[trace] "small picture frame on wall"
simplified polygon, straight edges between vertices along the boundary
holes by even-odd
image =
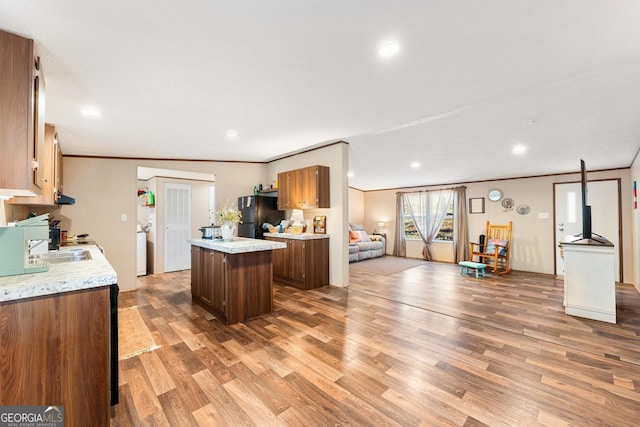
[[[326,216],[315,216],[313,222],[313,226],[314,234],[326,234]]]
[[[485,200],[482,196],[481,198],[469,198],[469,213],[472,214],[478,214],[485,213]]]

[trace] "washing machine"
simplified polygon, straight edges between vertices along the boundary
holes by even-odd
[[[146,239],[146,232],[142,231],[138,231],[137,234],[137,276],[141,276],[146,275],[147,256]]]

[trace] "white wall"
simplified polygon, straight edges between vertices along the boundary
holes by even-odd
[[[349,196],[349,203],[348,222],[351,224],[363,224],[365,219],[365,211],[364,192],[353,188],[349,188],[348,192]]]
[[[276,179],[278,173],[315,165],[329,166],[330,170],[330,209],[311,209],[303,211],[305,219],[311,219],[316,215],[327,215],[327,232],[330,236],[330,275],[329,280],[331,285],[348,286],[348,234],[347,230],[349,201],[347,178],[348,166],[348,146],[345,142],[332,145],[275,161],[267,165],[267,174],[264,182],[271,182]],[[290,217],[290,210],[285,214]]]
[[[629,282],[628,276],[632,278],[632,282],[636,288],[640,293],[640,210],[633,207],[633,196],[631,195],[631,225],[632,255],[632,275],[625,275],[625,276]],[[630,174],[630,182],[636,182],[636,186],[640,186],[640,156],[637,156],[631,167]],[[637,192],[640,192],[640,188],[637,188]]]
[[[513,220],[513,238],[512,267],[517,270],[554,274],[554,253],[555,249],[553,215],[554,210],[553,183],[579,181],[579,174],[575,174],[461,184],[467,186],[467,198],[485,197],[485,214],[468,214],[469,241],[475,241],[482,234],[487,220],[496,223],[506,223]],[[622,206],[622,225],[623,229],[622,250],[624,280],[630,283],[638,275],[634,268],[632,232],[632,208],[629,196],[631,190],[630,169],[621,169],[604,172],[589,172],[588,180],[621,178]],[[392,253],[395,227],[395,193],[399,191],[414,191],[420,188],[373,191],[365,192],[365,229],[374,228],[376,222],[384,218],[390,218],[386,229],[389,243],[387,253]],[[499,202],[489,202],[486,195],[491,188],[500,188],[506,197],[513,198],[515,205],[526,204],[530,206],[532,212],[528,215],[519,215],[515,210],[505,211]],[[451,244],[439,243],[432,246],[435,259],[439,261],[452,262],[453,258]],[[415,241],[407,241],[407,256],[421,258],[422,243]],[[538,219],[538,213],[549,213],[549,219]],[[637,230],[633,230],[635,234],[637,240]]]
[[[68,235],[84,233],[88,233],[90,238],[104,247],[106,257],[117,273],[120,290],[135,289],[136,279],[136,272],[137,180],[136,163],[132,160],[120,160],[64,157],[63,178],[65,194],[75,198],[75,204],[62,206],[52,210],[52,215],[61,220],[60,226],[68,231]],[[122,221],[122,215],[126,215],[126,220]]]

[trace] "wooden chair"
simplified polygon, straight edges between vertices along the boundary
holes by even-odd
[[[470,260],[475,262],[474,257],[478,257],[478,262],[486,264],[491,267],[494,274],[505,274],[511,271],[509,263],[510,256],[512,224],[511,220],[507,225],[501,225],[491,224],[488,220],[486,223],[485,240],[484,244],[476,243],[470,243]]]

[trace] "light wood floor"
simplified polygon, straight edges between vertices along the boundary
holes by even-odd
[[[120,307],[137,306],[160,349],[120,362],[120,404],[112,408],[112,426],[162,425],[167,426],[316,425],[411,426],[550,425],[604,425],[623,426],[638,425],[640,417],[640,296],[631,285],[617,285],[618,323],[614,325],[564,315],[562,304],[562,282],[545,275],[514,272],[506,276],[479,278],[459,275],[457,265],[429,263],[388,277],[352,270],[349,289],[329,287],[307,292],[275,284],[273,313],[229,328],[190,301],[190,271],[139,278],[139,290],[120,294]]]

